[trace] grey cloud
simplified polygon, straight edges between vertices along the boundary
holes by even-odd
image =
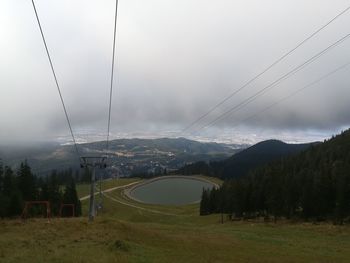
[[[147,1],[120,1],[118,27],[117,56],[117,77],[114,88],[112,120],[112,133],[125,132],[149,132],[178,131],[206,112],[223,98],[239,87],[346,7],[349,2],[344,0],[328,1],[302,1],[244,0],[236,1],[220,0],[215,2],[204,0],[153,0]],[[103,134],[107,127],[108,98],[111,56],[114,1],[70,0],[36,1],[37,5],[74,130],[79,133],[88,129]],[[0,4],[0,87],[1,91],[0,106],[0,141],[16,140],[20,138],[37,140],[43,137],[50,138],[69,134],[32,9],[29,1],[3,0]],[[278,130],[330,133],[342,129],[350,124],[350,107],[347,102],[350,95],[348,71],[344,71],[261,115],[244,123],[240,121],[340,65],[350,61],[350,39],[305,69],[272,90],[261,98],[202,134],[220,137],[224,130],[243,126],[252,131],[263,128]],[[239,103],[347,33],[350,16],[349,12],[327,28],[280,64],[237,95],[199,124],[201,126],[209,122],[225,110]]]

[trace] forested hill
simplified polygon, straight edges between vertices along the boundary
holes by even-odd
[[[253,171],[246,177],[226,182],[220,190],[204,191],[202,200],[201,213],[204,214],[221,211],[240,216],[272,215],[276,217],[283,216],[288,218],[292,217],[322,219],[333,219],[338,222],[350,217],[350,129],[325,142],[312,146],[299,154],[270,163]]]
[[[203,162],[199,162],[185,166],[179,172],[183,174],[203,174],[217,177],[225,179],[241,177],[246,175],[249,171],[274,160],[294,154],[298,153],[308,148],[311,144],[289,144],[276,140],[267,140],[250,147],[238,153],[223,161],[212,162],[208,163]]]

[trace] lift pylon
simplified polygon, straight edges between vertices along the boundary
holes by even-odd
[[[91,170],[91,179],[90,194],[89,215],[89,221],[93,221],[96,215],[95,194],[95,180],[96,180],[95,176],[95,172],[96,168],[105,169],[107,166],[106,161],[107,157],[105,156],[89,156],[85,157],[81,157],[81,168],[85,168],[89,169],[90,172]],[[100,193],[102,190],[100,186],[100,188]]]

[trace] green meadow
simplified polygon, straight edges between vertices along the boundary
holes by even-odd
[[[23,223],[20,219],[0,220],[0,263],[15,262],[37,263],[58,262],[158,262],[309,262],[350,262],[350,226],[335,226],[331,224],[293,223],[284,222],[272,223],[237,221],[228,221],[225,217],[225,222],[221,225],[221,215],[199,216],[199,205],[173,206],[148,205],[138,203],[125,197],[121,188],[105,194],[103,209],[92,223],[88,222],[87,217],[88,200],[82,201],[84,217],[78,218],[52,219],[49,223],[47,219],[30,219]],[[103,182],[103,190],[129,184],[140,179],[120,179]],[[89,190],[89,185],[79,185],[77,189],[80,197],[87,195]]]

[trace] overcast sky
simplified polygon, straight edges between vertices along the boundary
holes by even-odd
[[[120,0],[118,13],[116,78],[114,90],[111,132],[114,136],[136,136],[146,134],[154,136],[185,136],[180,131],[273,62],[350,5],[350,1],[340,0],[175,0]],[[296,74],[241,110],[216,123],[211,129],[197,130],[231,107],[238,104],[350,32],[350,10],[272,69],[232,98],[193,128],[192,138],[220,140],[247,141],[274,137],[291,141],[305,141],[324,138],[350,126],[350,66],[266,112],[248,120],[243,121],[281,98],[310,83],[345,63],[350,62],[350,38]],[[106,133],[115,0],[35,0],[74,131],[82,136],[93,138]],[[33,141],[68,137],[69,132],[30,0],[0,0],[0,142]]]

